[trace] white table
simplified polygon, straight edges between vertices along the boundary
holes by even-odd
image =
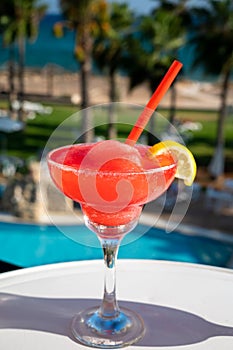
[[[197,265],[169,262],[162,262],[143,260],[119,260],[117,267],[117,292],[120,305],[126,305],[138,311],[144,319],[147,329],[145,337],[136,345],[127,348],[136,350],[155,349],[229,350],[233,350],[233,271],[225,269]],[[0,349],[5,350],[74,350],[89,349],[73,340],[69,328],[70,321],[74,313],[87,306],[98,304],[102,295],[103,279],[102,261],[83,261],[85,262],[66,263],[50,265],[11,272],[0,275]]]

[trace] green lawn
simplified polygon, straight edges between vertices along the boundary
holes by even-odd
[[[26,160],[30,157],[37,157],[43,150],[50,136],[60,123],[61,123],[77,111],[77,107],[54,105],[52,115],[38,115],[34,120],[28,120],[25,128],[23,131],[9,135],[7,135],[7,154],[20,157]],[[204,166],[208,165],[214,149],[217,124],[217,113],[213,111],[179,111],[177,113],[177,120],[188,120],[202,123],[202,129],[192,133],[192,137],[188,143],[189,148],[193,153],[199,166]],[[225,127],[226,143],[225,152],[227,169],[233,170],[233,115],[231,115],[227,118]],[[118,126],[118,133],[120,138],[126,138],[132,126],[126,124],[132,122],[132,117],[128,114],[126,118],[124,115],[124,122]],[[96,129],[96,134],[106,136],[107,132],[107,119],[103,116],[97,115],[98,123],[96,124],[106,124],[104,125],[99,125]],[[69,139],[67,134],[71,131],[62,130],[61,134],[57,133],[61,139]],[[164,110],[159,112],[166,116],[167,112],[168,111]],[[4,102],[0,103],[0,108],[4,106]]]
[[[188,120],[201,123],[203,129],[193,132],[192,139],[188,142],[188,146],[194,155],[197,161],[198,165],[207,166],[213,154],[214,150],[215,143],[217,130],[217,122],[218,116],[217,112],[213,111],[205,111],[197,110],[195,111],[184,110],[180,111],[177,111],[177,119],[181,121]],[[225,124],[225,149],[226,165],[226,169],[233,172],[233,113],[227,117]]]

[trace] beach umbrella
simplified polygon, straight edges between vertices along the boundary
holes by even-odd
[[[15,175],[16,170],[24,165],[24,161],[21,159],[17,157],[5,155],[3,154],[4,155],[0,155],[0,169],[2,174],[6,177],[10,177],[14,175]]]
[[[23,122],[14,120],[7,116],[3,116],[1,117],[0,118],[0,125],[1,143],[1,153],[3,153],[6,151],[7,145],[7,139],[6,134],[8,134],[22,130],[24,128],[24,124]]]
[[[20,121],[16,121],[12,119],[7,116],[3,117],[0,117],[0,132],[6,133],[10,133],[19,131],[23,129],[24,127],[24,123]]]
[[[215,178],[215,179],[224,174],[224,165],[225,161],[224,152],[224,147],[222,143],[217,146],[216,147],[214,154],[208,167],[208,170],[212,177]]]

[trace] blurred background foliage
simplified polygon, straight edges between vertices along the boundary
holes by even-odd
[[[218,110],[202,111],[188,110],[178,110],[176,106],[177,93],[176,88],[177,80],[187,79],[187,73],[184,69],[172,86],[171,93],[170,107],[162,112],[174,123],[187,119],[202,123],[202,129],[197,131],[189,141],[189,146],[197,159],[198,164],[209,169],[213,176],[219,176],[224,171],[233,171],[233,115],[232,106],[228,104],[230,87],[232,83],[233,55],[233,0],[205,0],[201,1],[181,0],[154,0],[154,8],[147,14],[141,15],[135,12],[125,3],[108,2],[104,0],[60,0],[61,19],[52,28],[55,37],[66,37],[68,32],[74,33],[73,49],[70,53],[77,61],[77,67],[80,77],[80,109],[90,106],[90,86],[93,73],[107,77],[109,85],[109,102],[119,101],[119,88],[116,75],[121,74],[129,77],[129,90],[146,83],[151,92],[155,90],[172,61],[180,56],[184,47],[190,47],[192,54],[192,68],[201,67],[203,80],[218,82],[220,89]],[[43,1],[31,0],[0,0],[0,28],[2,44],[9,52],[7,64],[4,69],[8,71],[8,89],[2,95],[1,108],[8,110],[10,118],[18,119],[24,122],[25,127],[20,132],[7,135],[8,153],[25,159],[39,155],[52,131],[63,120],[78,109],[71,105],[53,104],[53,112],[49,118],[39,114],[32,120],[26,119],[23,110],[19,108],[16,115],[11,105],[16,98],[21,103],[27,97],[24,84],[26,48],[26,43],[30,40],[35,40],[39,32],[41,19],[46,15],[47,5]],[[114,110],[109,116],[106,135],[113,138],[117,133],[123,138],[129,130],[114,130]],[[91,123],[91,115],[84,114],[82,128]],[[47,97],[41,95],[41,102],[52,103]],[[96,130],[97,135],[104,130]]]

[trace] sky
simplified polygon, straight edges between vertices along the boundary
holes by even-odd
[[[148,13],[151,9],[155,7],[156,2],[152,0],[107,0],[110,2],[114,1],[115,2],[124,3],[128,3],[129,7],[130,7],[135,11],[139,13]],[[47,3],[49,8],[49,12],[52,13],[58,13],[59,11],[59,0],[40,0],[41,3]]]

